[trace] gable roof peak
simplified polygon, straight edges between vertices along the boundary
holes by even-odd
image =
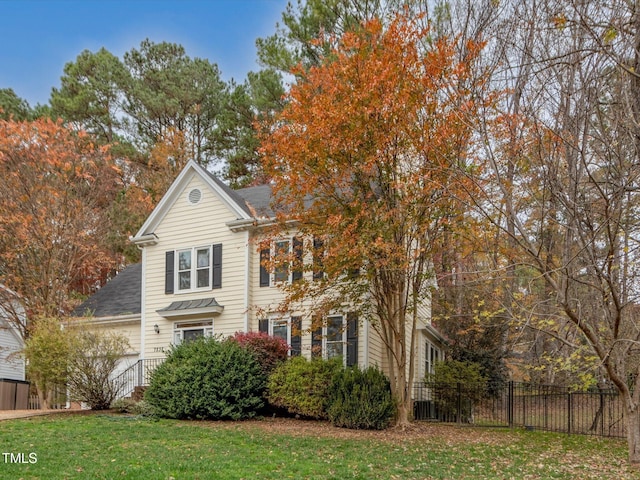
[[[194,176],[199,176],[210,189],[229,209],[240,220],[247,220],[253,217],[251,210],[242,197],[225,184],[213,174],[197,163],[193,160],[189,160],[142,226],[138,231],[135,236],[131,237],[132,242],[138,244],[143,244],[154,231]]]

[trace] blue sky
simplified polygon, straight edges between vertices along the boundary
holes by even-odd
[[[125,52],[140,46],[141,41],[147,38],[157,43],[166,41],[183,45],[188,56],[204,58],[218,65],[225,80],[243,81],[248,71],[257,70],[255,40],[274,33],[288,0],[0,0],[0,88],[11,88],[31,105],[48,102],[52,87],[59,87],[64,65],[75,60],[78,54],[85,49],[95,52],[102,47],[121,58]]]

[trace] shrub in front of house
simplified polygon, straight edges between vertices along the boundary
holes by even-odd
[[[488,395],[487,384],[487,379],[482,373],[482,367],[479,363],[454,360],[447,360],[434,364],[434,373],[426,375],[425,381],[429,383],[433,400],[441,415],[450,420],[469,422],[473,420],[473,409],[480,401]],[[460,402],[461,393],[464,401]]]
[[[289,348],[285,340],[281,338],[272,336],[264,332],[237,332],[231,338],[254,354],[264,373],[268,376],[277,366],[285,361],[288,357]]]
[[[361,370],[357,365],[337,372],[334,378],[327,410],[329,420],[336,426],[354,429],[376,429],[381,430],[387,428],[397,413],[396,405],[391,393],[390,383],[386,376],[377,368],[371,367]]]
[[[289,413],[309,418],[323,419],[327,417],[327,402],[331,391],[333,377],[342,367],[341,361],[337,359],[327,361],[319,359],[308,360],[303,357],[293,357],[286,362],[277,367],[270,376],[268,382],[266,397],[271,405],[287,410]]]
[[[110,407],[113,410],[117,411],[118,413],[150,417],[155,415],[155,412],[152,406],[147,402],[143,400],[139,401],[136,401],[130,398],[119,398],[112,403]]]
[[[119,398],[114,401],[110,406],[111,409],[116,411],[119,413],[128,414],[132,413],[134,407],[136,403],[135,401],[129,398]]]
[[[181,419],[229,419],[236,420],[254,417],[264,404],[262,395],[266,384],[266,377],[253,354],[234,341],[226,340],[222,341],[216,338],[202,338],[173,347],[165,361],[154,372],[144,398],[159,416]]]

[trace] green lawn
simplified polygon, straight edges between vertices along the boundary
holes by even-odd
[[[623,441],[557,434],[496,429],[464,428],[420,424],[413,432],[358,432],[336,429],[326,424],[287,420],[269,420],[245,422],[190,422],[142,419],[111,414],[61,415],[0,422],[0,479],[7,479],[229,479],[297,479],[356,478],[379,479],[577,479],[640,479],[640,474],[626,465],[626,445]]]

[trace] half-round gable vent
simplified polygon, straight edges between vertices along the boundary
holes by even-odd
[[[200,189],[196,188],[193,189],[188,192],[188,202],[193,205],[197,204],[201,201],[202,197],[202,193]]]

